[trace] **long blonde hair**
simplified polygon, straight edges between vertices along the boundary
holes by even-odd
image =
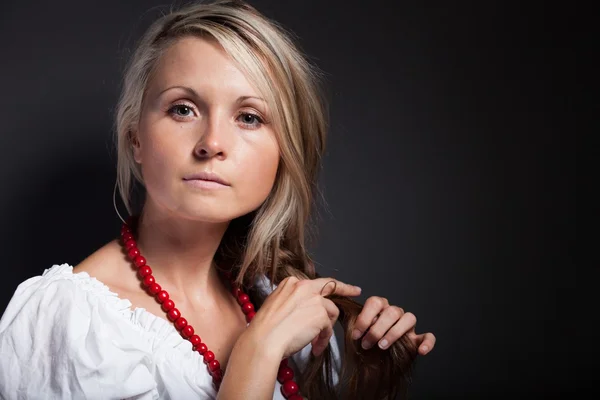
[[[262,205],[256,210],[231,222],[215,256],[218,266],[233,271],[239,284],[244,285],[259,305],[263,299],[250,286],[259,275],[268,275],[274,284],[291,275],[304,279],[314,278],[318,275],[306,250],[306,232],[317,187],[317,176],[325,146],[327,127],[327,110],[321,88],[319,71],[303,55],[285,30],[242,1],[220,0],[207,3],[194,3],[162,16],[149,27],[139,42],[125,71],[123,85],[116,112],[117,180],[120,195],[129,212],[132,213],[131,192],[134,181],[143,182],[138,164],[134,162],[130,137],[137,129],[146,89],[159,59],[167,48],[182,37],[193,36],[216,40],[255,86],[267,102],[272,115],[271,119],[280,149],[280,163],[273,189]],[[349,334],[362,306],[349,299],[331,296],[341,310],[340,320],[346,332],[345,372],[349,371],[349,394],[343,398],[381,398],[405,389],[416,352],[407,339],[399,341],[386,352],[375,350],[364,352],[355,345]],[[322,356],[312,359],[298,381],[310,399],[336,398],[339,394],[331,381],[331,355],[329,350]]]

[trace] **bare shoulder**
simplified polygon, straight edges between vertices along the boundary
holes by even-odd
[[[73,273],[86,272],[91,276],[111,287],[119,287],[124,289],[128,287],[130,283],[126,277],[130,274],[123,274],[123,271],[127,271],[131,268],[129,263],[122,252],[122,248],[116,239],[109,242],[91,254],[73,268]],[[135,273],[131,275],[135,278]]]

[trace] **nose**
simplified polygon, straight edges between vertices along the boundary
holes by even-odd
[[[205,121],[201,130],[200,138],[194,148],[194,156],[200,159],[208,159],[216,157],[216,158],[223,159],[227,157],[227,149],[229,140],[226,123],[215,116],[209,116]]]

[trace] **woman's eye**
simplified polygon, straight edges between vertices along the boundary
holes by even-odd
[[[169,113],[179,117],[188,117],[193,115],[193,110],[192,108],[188,106],[183,104],[178,104],[180,105],[175,105],[169,109]]]
[[[257,115],[249,113],[242,113],[238,118],[242,124],[248,127],[253,128],[258,128],[262,123],[263,125],[263,120]]]

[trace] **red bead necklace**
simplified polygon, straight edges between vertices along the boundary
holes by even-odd
[[[146,263],[146,259],[141,255],[133,234],[133,227],[137,221],[137,217],[130,217],[128,221],[122,225],[121,232],[122,243],[129,258],[137,269],[139,278],[149,294],[153,296],[160,303],[162,308],[167,314],[167,318],[172,322],[183,338],[191,342],[193,350],[201,354],[212,378],[216,389],[220,387],[224,372],[221,368],[219,361],[215,359],[215,355],[194,331],[194,329],[181,314],[167,292],[156,282],[151,269]],[[297,383],[293,380],[294,376],[293,370],[288,365],[286,358],[280,364],[277,378],[281,385],[281,391],[284,397],[289,400],[302,400]],[[229,272],[225,272],[224,277],[230,281],[232,292],[240,305],[248,323],[252,320],[255,314],[255,308],[249,297],[240,287],[236,285]]]

